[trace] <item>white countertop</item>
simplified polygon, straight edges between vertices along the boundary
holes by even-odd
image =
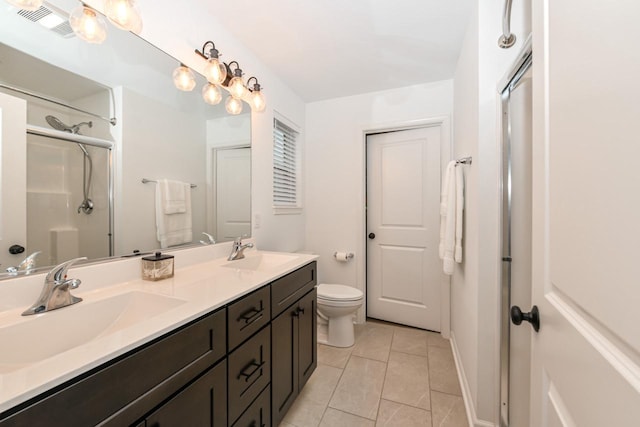
[[[262,271],[244,270],[222,266],[230,263],[225,257],[180,267],[184,263],[178,262],[181,252],[176,255],[175,277],[155,282],[133,279],[110,284],[102,278],[104,285],[97,287],[83,286],[89,280],[82,275],[97,278],[111,270],[128,269],[129,277],[134,269],[139,269],[139,259],[106,263],[85,271],[80,268],[74,270],[69,276],[83,280],[83,285],[72,291],[73,295],[83,298],[81,303],[33,316],[20,316],[30,303],[10,308],[0,306],[0,329],[46,317],[52,319],[58,315],[67,317],[83,306],[122,294],[134,291],[170,297],[181,300],[178,305],[158,314],[103,336],[92,337],[85,343],[42,360],[23,365],[0,366],[0,413],[45,391],[125,353],[224,305],[318,258],[314,255],[302,254],[290,254],[291,260]],[[261,254],[281,254],[252,250],[246,250],[247,258]],[[12,342],[0,342],[0,351],[11,346]],[[34,337],[20,336],[16,340],[28,340]],[[78,322],[82,322],[82,311],[78,311]],[[114,271],[113,277],[127,275]],[[35,339],[32,346],[43,345]],[[64,337],[66,327],[58,332]],[[17,301],[23,302],[24,298],[15,297]],[[30,296],[35,295],[34,290],[30,290]],[[32,345],[23,341],[20,345]],[[37,278],[42,284],[42,276]]]

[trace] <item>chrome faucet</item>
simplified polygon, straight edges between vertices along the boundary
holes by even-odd
[[[229,261],[237,260],[245,258],[243,251],[248,248],[253,248],[253,243],[242,244],[242,237],[238,237],[233,241],[232,251],[228,258],[228,262]]]
[[[41,254],[41,251],[36,251],[28,256],[16,267],[12,266],[7,268],[6,271],[11,275],[17,275],[23,271],[27,274],[30,274],[36,267],[36,260],[37,256]]]
[[[87,259],[85,256],[67,261],[53,268],[46,276],[44,286],[39,298],[29,309],[22,313],[23,316],[31,315],[50,311],[80,302],[83,299],[71,295],[70,290],[75,289],[82,283],[79,279],[66,279],[67,271],[69,267],[78,261]]]
[[[212,245],[216,243],[214,237],[210,234],[206,232],[202,232],[202,235],[206,237],[206,240],[200,240],[200,243],[203,245]]]

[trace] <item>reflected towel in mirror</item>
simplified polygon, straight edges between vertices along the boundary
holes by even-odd
[[[192,242],[192,216],[190,184],[174,181],[162,180],[157,181],[155,198],[156,212],[157,239],[160,243],[160,247],[164,248]],[[172,203],[168,209],[166,194],[170,192],[168,183],[176,183],[176,187],[179,185],[183,190],[177,191],[174,195],[170,195],[176,203]],[[181,193],[184,198],[182,204],[185,210],[180,213],[180,205],[178,201]]]
[[[190,192],[190,184],[172,180],[160,179],[157,184],[158,187],[161,191],[161,201],[163,213],[168,215],[186,212],[186,203],[185,205],[186,194]]]

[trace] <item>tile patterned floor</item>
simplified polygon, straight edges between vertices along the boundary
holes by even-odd
[[[282,427],[395,427],[467,427],[468,425],[450,344],[437,333],[377,321],[369,319],[365,325],[356,325],[356,342],[353,347],[345,349],[318,345],[318,367],[280,425]]]

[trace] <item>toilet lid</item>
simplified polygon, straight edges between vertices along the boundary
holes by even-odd
[[[350,286],[335,284],[320,284],[317,288],[318,297],[323,299],[328,300],[351,301],[360,299],[363,297],[363,293],[359,290]]]

